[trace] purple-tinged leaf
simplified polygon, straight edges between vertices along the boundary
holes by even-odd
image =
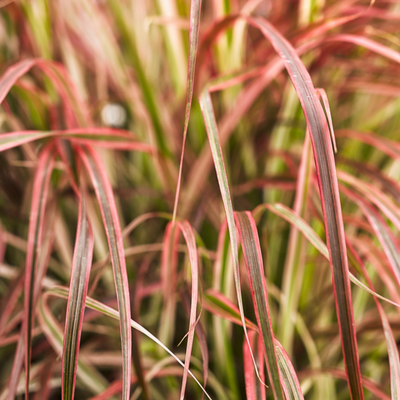
[[[108,241],[114,275],[120,319],[121,342],[123,362],[123,400],[129,400],[130,395],[131,353],[131,334],[130,321],[131,317],[129,287],[125,261],[123,241],[116,205],[111,185],[101,161],[97,153],[88,146],[83,150],[78,150],[91,178],[96,194],[102,215]]]
[[[250,212],[235,212],[236,225],[238,229],[241,241],[244,259],[245,259],[254,307],[260,333],[262,336],[269,380],[275,399],[284,399],[274,341],[274,336],[271,323],[263,263],[260,244],[255,222]]]
[[[288,41],[266,20],[259,18],[248,18],[249,23],[260,29],[263,34],[268,38],[275,50],[284,62],[303,109],[313,148],[319,187],[330,260],[334,293],[345,366],[348,376],[348,383],[352,400],[360,400],[364,398],[361,382],[361,377],[353,312],[344,231],[335,164],[331,140],[329,136],[329,131],[325,116],[317,96],[309,74],[295,51]]]
[[[72,267],[69,293],[67,306],[65,327],[64,332],[62,370],[62,400],[74,399],[75,391],[76,374],[78,365],[78,358],[84,311],[89,279],[93,250],[93,237],[87,215],[84,194],[85,193],[81,192],[80,201],[78,223]]]

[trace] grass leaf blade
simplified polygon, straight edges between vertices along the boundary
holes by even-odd
[[[123,400],[129,400],[130,392],[131,358],[131,332],[130,321],[131,317],[129,288],[126,268],[122,235],[114,197],[110,183],[99,157],[93,149],[86,147],[85,150],[78,150],[92,180],[101,211],[107,236],[113,269],[120,317],[121,340],[123,363]]]
[[[250,212],[236,212],[235,217],[241,241],[243,253],[245,259],[255,311],[260,332],[262,336],[269,380],[275,399],[284,399],[282,388],[280,382],[280,376],[276,352],[274,342],[274,337],[269,309],[268,300],[260,245],[256,225],[254,220]]]
[[[94,242],[86,210],[86,206],[83,192],[81,192],[79,215],[74,256],[73,260],[69,293],[67,306],[66,321],[64,335],[62,369],[62,399],[74,400],[76,375],[78,362],[79,347],[85,306],[85,300],[87,293]]]

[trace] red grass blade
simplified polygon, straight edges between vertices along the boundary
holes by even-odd
[[[131,356],[131,332],[130,321],[131,317],[129,288],[124,253],[123,240],[114,197],[111,186],[105,170],[98,155],[93,149],[86,147],[84,151],[80,149],[78,151],[90,175],[96,194],[101,211],[107,236],[113,269],[120,317],[121,342],[123,359],[123,400],[129,400],[130,392]]]
[[[238,229],[241,241],[243,253],[246,264],[256,317],[260,333],[262,336],[269,380],[275,399],[284,399],[281,384],[278,364],[274,342],[274,336],[271,323],[266,285],[261,251],[256,224],[250,212],[235,212],[236,225]]]
[[[84,193],[81,193],[77,232],[72,267],[69,293],[67,307],[63,346],[62,372],[62,399],[74,399],[76,376],[78,361],[79,347],[84,313],[85,301],[87,293],[93,250],[94,241],[86,211],[86,206],[84,197]]]
[[[343,224],[338,185],[331,141],[329,137],[329,132],[324,113],[316,95],[310,76],[294,49],[271,24],[260,18],[248,18],[249,23],[260,29],[263,34],[269,39],[275,50],[283,60],[298,96],[303,109],[312,143],[319,186],[330,259],[335,300],[346,370],[348,374],[348,382],[352,399],[356,400],[364,398],[361,382],[361,377],[351,297],[350,284]]]
[[[54,158],[53,148],[51,144],[42,150],[39,159],[38,166],[36,171],[33,189],[28,238],[28,245],[26,258],[25,279],[24,322],[23,326],[25,345],[26,398],[29,399],[29,386],[30,368],[32,333],[35,311],[38,294],[35,292],[37,269],[37,265],[39,258],[39,252],[43,236],[44,213],[46,205],[49,185],[51,173],[53,168]]]
[[[184,125],[183,138],[180,162],[175,197],[173,215],[173,221],[175,221],[179,199],[180,190],[184,155],[185,146],[191,108],[193,94],[196,60],[198,41],[200,21],[201,7],[202,0],[191,0],[190,21],[189,44],[188,70],[187,73],[187,83],[186,104]]]

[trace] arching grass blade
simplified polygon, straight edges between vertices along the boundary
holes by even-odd
[[[328,125],[321,105],[316,94],[309,74],[295,51],[288,41],[266,20],[259,18],[248,18],[249,23],[258,28],[271,43],[275,50],[282,59],[299,98],[306,120],[312,143],[324,218],[325,228],[329,252],[335,301],[346,371],[348,375],[348,382],[352,400],[364,399],[361,377],[351,295],[347,256],[342,216],[333,150]]]

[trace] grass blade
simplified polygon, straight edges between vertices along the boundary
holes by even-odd
[[[236,291],[241,320],[245,335],[250,351],[251,349],[246,327],[241,290],[239,266],[236,231],[232,203],[227,176],[223,159],[222,151],[218,136],[218,131],[214,113],[210,94],[206,87],[200,96],[200,106],[202,111],[212,155],[217,176],[226,216],[230,240]],[[257,376],[259,377],[254,356],[251,351],[252,360],[257,372]]]
[[[80,341],[84,312],[85,300],[87,293],[93,250],[94,241],[86,211],[86,206],[83,191],[81,193],[77,232],[72,268],[69,293],[67,306],[66,319],[64,334],[62,367],[62,399],[74,399],[76,375]]]
[[[284,62],[298,96],[303,109],[311,139],[316,167],[328,246],[329,251],[336,308],[341,336],[343,353],[350,391],[353,400],[364,399],[361,381],[361,377],[351,296],[349,274],[342,216],[333,150],[326,119],[309,74],[295,51],[292,47],[271,24],[260,18],[248,18],[249,22],[260,30],[270,41],[275,50]]]
[[[121,230],[114,197],[110,183],[99,157],[93,149],[86,147],[85,151],[79,150],[80,155],[90,175],[96,194],[101,211],[107,236],[113,269],[120,317],[121,342],[123,362],[123,400],[129,400],[130,392],[131,358],[131,334],[130,321],[131,317],[129,287],[124,254],[124,250]]]
[[[189,325],[188,340],[185,357],[185,365],[183,375],[180,399],[184,400],[185,391],[193,344],[196,322],[196,312],[198,297],[198,259],[196,243],[193,231],[190,225],[186,220],[181,222],[177,222],[177,225],[181,231],[185,239],[188,248],[192,279],[191,301]]]
[[[100,302],[89,297],[86,297],[86,307],[90,308],[101,313],[117,320],[121,317],[118,311]],[[152,334],[139,324],[133,320],[130,320],[131,327],[142,333],[157,344],[162,348],[179,363],[182,368],[185,367],[184,363],[169,349]],[[46,294],[64,298],[68,298],[68,289],[63,287],[58,287],[58,286],[48,290]],[[189,369],[188,373],[195,381],[199,386],[207,397],[207,398],[211,400],[211,398],[200,383]]]
[[[60,326],[55,318],[52,314],[47,303],[47,300],[50,294],[49,292],[45,292],[40,298],[38,306],[38,316],[39,322],[47,339],[53,348],[57,355],[61,355],[63,347],[63,334]],[[94,368],[87,364],[81,357],[78,361],[77,376],[87,389],[91,391],[92,393],[97,394],[105,390],[107,386],[107,382],[103,376]],[[68,299],[69,293],[68,288],[65,288],[65,298]]]
[[[31,67],[35,65],[36,61],[31,59],[27,59],[15,64],[9,68],[7,70],[3,75],[0,80],[0,103],[2,103],[5,97],[11,88],[19,78],[27,72]]]
[[[283,388],[285,393],[286,400],[304,400],[304,398],[296,373],[289,357],[282,345],[275,338],[275,344],[281,376]]]
[[[26,259],[25,278],[24,322],[23,326],[25,345],[26,398],[29,399],[29,387],[30,367],[32,335],[31,334],[34,321],[34,317],[37,299],[37,295],[35,292],[37,270],[37,266],[39,259],[39,251],[43,237],[43,228],[47,198],[51,173],[53,168],[54,158],[53,148],[51,144],[42,150],[35,175],[33,190],[28,237],[28,245]]]
[[[242,325],[240,314],[240,310],[227,298],[221,293],[213,289],[209,289],[204,295],[202,305],[208,311],[238,325]],[[251,321],[245,318],[245,322],[248,329],[258,331],[258,327]]]
[[[243,253],[246,264],[255,312],[257,319],[259,329],[262,336],[269,380],[275,399],[284,399],[281,384],[278,364],[274,342],[274,336],[271,323],[265,279],[261,250],[256,225],[254,220],[250,212],[236,212],[235,217],[241,241]]]
[[[396,400],[400,398],[400,361],[398,349],[397,344],[384,309],[376,298],[374,298],[382,323],[383,328],[387,344],[390,368],[391,396],[392,400]],[[371,290],[375,290],[374,289],[372,282],[368,275],[366,268],[360,258],[351,245],[348,246],[351,252],[359,264]]]
[[[271,211],[296,227],[319,252],[329,261],[329,252],[327,246],[311,227],[302,218],[297,215],[290,209],[282,204],[276,203],[278,204],[263,204],[256,208],[253,212],[254,215],[258,215],[261,209],[265,208]],[[349,274],[350,280],[359,287],[370,294],[384,301],[397,307],[400,307],[400,304],[397,303],[383,296],[372,290],[355,277],[350,271]]]
[[[202,0],[191,0],[190,19],[189,46],[187,81],[186,104],[184,125],[183,138],[180,162],[175,197],[173,215],[173,221],[175,221],[179,199],[180,190],[184,155],[186,140],[192,101],[194,85],[194,81],[198,41],[200,21],[201,7]]]

